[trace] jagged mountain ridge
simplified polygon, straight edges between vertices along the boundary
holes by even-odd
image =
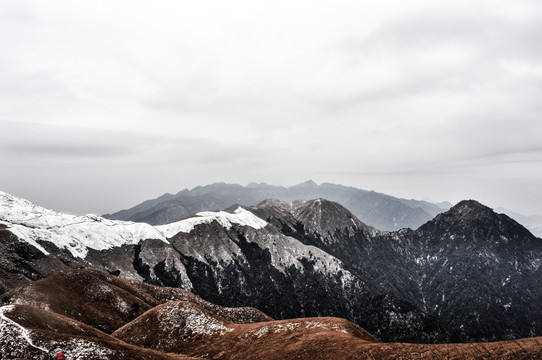
[[[234,204],[249,206],[255,205],[266,199],[273,198],[285,201],[304,200],[323,198],[337,202],[349,209],[363,222],[382,230],[397,230],[405,227],[416,228],[432,218],[439,213],[448,209],[452,205],[443,203],[437,205],[424,201],[401,199],[372,191],[363,190],[351,187],[326,183],[318,185],[311,180],[288,188],[279,186],[251,183],[245,187],[235,184],[216,183],[211,185],[197,187],[191,190],[186,189],[174,195],[170,194],[165,194],[158,198],[146,201],[129,209],[103,216],[110,219],[135,221],[158,225],[174,221],[199,211],[224,209]]]
[[[69,359],[78,360],[108,359],[123,360],[139,359],[143,360],[220,359],[261,359],[280,360],[331,358],[339,360],[362,360],[378,358],[398,358],[409,360],[425,357],[434,359],[449,358],[488,359],[531,359],[541,357],[542,338],[490,343],[430,345],[395,343],[382,343],[362,328],[344,319],[326,317],[273,320],[254,309],[225,309],[179,289],[157,287],[132,280],[121,279],[100,271],[84,269],[67,271],[13,290],[0,297],[0,356],[4,359],[23,359],[48,360],[58,349],[66,352]],[[97,318],[84,314],[87,310],[81,303],[92,309],[104,309],[105,314],[98,314]],[[105,332],[111,319],[119,319],[114,332]],[[73,301],[65,302],[67,289]],[[151,307],[147,311],[141,310],[142,305]],[[85,291],[85,286],[99,291]],[[45,299],[41,303],[35,299]]]
[[[90,266],[104,269],[121,276],[143,279],[148,282],[191,289],[208,300],[227,306],[250,305],[261,309],[276,318],[329,315],[349,318],[383,340],[438,342],[510,339],[540,334],[540,314],[528,307],[541,301],[540,286],[535,281],[540,275],[541,242],[514,221],[472,201],[463,202],[415,231],[407,229],[396,232],[381,232],[362,223],[350,212],[335,202],[318,200],[286,202],[270,200],[237,213],[203,214],[160,228],[167,241],[151,239],[104,250],[89,249],[86,258],[76,258],[64,249],[54,252],[55,245],[46,241],[38,242],[51,253],[47,256],[26,243],[10,239],[23,250],[13,252],[20,255],[19,263],[25,264],[39,276],[44,276],[33,266],[38,258],[43,261],[49,258],[66,267]],[[10,231],[0,231],[0,238],[6,235]],[[30,247],[36,252],[28,256]]]

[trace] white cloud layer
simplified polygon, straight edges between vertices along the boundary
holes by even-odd
[[[519,212],[542,214],[542,102],[542,47],[538,46],[542,27],[542,3],[535,1],[496,2],[492,1],[332,1],[201,1],[197,2],[159,1],[7,1],[0,2],[0,111],[2,170],[0,189],[58,209],[84,213],[114,211],[162,193],[219,181],[245,184],[253,180],[288,186],[311,178],[318,182],[333,182],[408,197],[455,201],[472,197],[494,207],[502,206]]]

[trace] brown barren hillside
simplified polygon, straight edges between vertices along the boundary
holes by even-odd
[[[21,304],[33,306],[61,314],[84,323],[108,333],[113,331],[136,318],[148,310],[167,301],[176,300],[184,300],[196,303],[234,322],[238,320],[244,323],[272,319],[255,308],[225,308],[208,302],[185,290],[170,288],[164,288],[119,278],[98,270],[88,269],[81,270],[71,270],[48,277],[22,286],[0,296],[0,303],[5,304]]]
[[[204,357],[212,359],[344,359],[517,359],[542,359],[542,339],[538,338],[490,343],[429,345],[392,343],[382,343],[358,326],[344,319],[332,318],[308,318],[245,324],[233,324],[192,303],[182,302],[172,302],[159,306],[118,330],[112,335],[124,341],[160,351],[181,353],[196,357]]]
[[[152,309],[137,319],[114,332],[114,336],[127,342],[162,351],[189,354],[196,357],[205,356],[211,358],[250,358],[256,354],[265,350],[266,354],[261,358],[284,358],[287,353],[296,358],[311,358],[310,355],[323,351],[330,353],[337,353],[336,343],[340,345],[377,342],[379,341],[358,326],[346,320],[337,318],[309,318],[264,322],[249,324],[234,324],[194,304],[186,302],[171,302]]]

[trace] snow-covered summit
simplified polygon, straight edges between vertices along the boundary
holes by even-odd
[[[39,206],[27,200],[13,196],[0,191],[0,223],[7,226],[9,230],[23,240],[34,246],[44,253],[49,254],[39,241],[53,242],[57,247],[69,250],[73,256],[82,258],[86,257],[89,248],[99,250],[103,250],[124,245],[136,244],[145,239],[156,239],[166,242],[171,237],[179,232],[190,232],[196,225],[216,221],[226,228],[230,228],[233,223],[258,229],[264,227],[266,223],[248,211],[239,208],[232,214],[225,212],[204,212],[196,214],[196,216],[166,225],[155,227],[145,223],[139,223],[106,219],[92,214],[80,216],[66,214]]]

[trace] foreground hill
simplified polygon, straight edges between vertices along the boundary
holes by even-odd
[[[542,274],[542,242],[513,220],[474,201],[464,201],[415,230],[406,229],[395,232],[381,232],[365,224],[338,203],[322,199],[288,202],[268,200],[249,208],[234,208],[227,212],[203,212],[170,224],[160,226],[109,220],[94,216],[76,217],[41,208],[27,201],[4,194],[0,219],[6,226],[0,233],[0,281],[6,291],[26,282],[71,268],[92,267],[126,278],[190,290],[210,302],[228,307],[252,306],[277,319],[330,316],[344,318],[362,327],[381,340],[391,342],[441,343],[509,340],[542,335],[542,286],[538,280]],[[110,315],[111,321],[102,329],[109,333],[131,317],[116,319]],[[155,304],[142,305],[128,296],[126,303],[144,311]]]
[[[438,204],[422,201],[402,199],[376,192],[327,183],[318,185],[312,181],[307,182],[287,188],[279,186],[252,183],[245,187],[235,184],[218,183],[210,185],[197,187],[191,190],[186,189],[174,195],[170,194],[165,194],[155,199],[149,200],[128,209],[103,216],[109,219],[144,222],[154,225],[159,225],[171,222],[194,213],[202,211],[226,209],[234,204],[249,206],[255,205],[266,199],[275,198],[284,201],[291,201],[300,199],[307,200],[318,198],[325,198],[339,203],[350,210],[362,221],[381,230],[398,230],[405,227],[416,228],[440,213],[448,209],[451,205],[447,203]]]
[[[437,359],[535,359],[542,357],[542,338],[486,343],[429,345],[397,343],[383,343],[358,326],[344,319],[327,317],[294,319],[275,321],[254,309],[228,309],[203,301],[197,297],[177,289],[163,288],[118,278],[100,271],[85,269],[68,271],[14,290],[1,298],[4,305],[0,307],[0,358],[5,359],[28,359],[45,360],[57,349],[63,350],[71,360],[108,359],[112,360],[145,359],[169,360],[192,359],[339,359]],[[127,322],[127,294],[143,304],[158,303],[138,316],[131,312],[131,320]],[[110,335],[100,329],[109,316],[124,324]],[[104,308],[104,315],[95,314],[99,319],[83,315],[88,306],[88,312],[94,313],[94,309]],[[89,297],[86,288],[100,289],[101,296]],[[156,298],[161,297],[190,299],[162,302]],[[65,301],[67,288],[76,301]],[[46,299],[44,303],[35,302],[40,298]]]
[[[97,270],[85,269],[67,271],[16,288],[0,297],[2,320],[0,318],[0,359],[48,359],[48,352],[58,347],[70,353],[70,359],[186,359],[187,357],[161,353],[141,348],[138,344],[130,345],[111,336],[111,332],[137,318],[145,312],[169,301],[181,301],[212,312],[233,323],[251,323],[257,321],[268,321],[272,318],[253,308],[225,308],[206,301],[191,293],[181,289],[159,287],[132,280],[122,279]]]
[[[22,286],[0,296],[0,302],[4,304],[17,305],[27,305],[61,314],[105,332],[110,333],[149,310],[168,301],[185,301],[196,305],[233,322],[246,323],[271,320],[270,317],[256,309],[247,307],[227,308],[208,302],[185,290],[151,285],[138,281],[118,278],[102,271],[91,269],[66,271]]]
[[[54,355],[56,349],[64,350],[71,360],[89,360],[100,359],[131,360],[135,359],[148,360],[181,360],[193,358],[180,354],[168,354],[125,343],[90,326],[53,312],[23,305],[0,306],[0,358],[8,360],[22,359],[43,360],[49,360],[50,356]]]
[[[488,343],[429,345],[396,343],[382,343],[361,328],[345,320],[336,318],[306,318],[238,325],[231,323],[193,304],[182,302],[172,302],[155,308],[118,330],[112,335],[124,341],[160,351],[188,354],[192,356],[214,359],[274,359],[278,360],[301,359],[332,359],[336,360],[363,359],[535,359],[542,357],[542,338],[535,338],[513,341]]]

